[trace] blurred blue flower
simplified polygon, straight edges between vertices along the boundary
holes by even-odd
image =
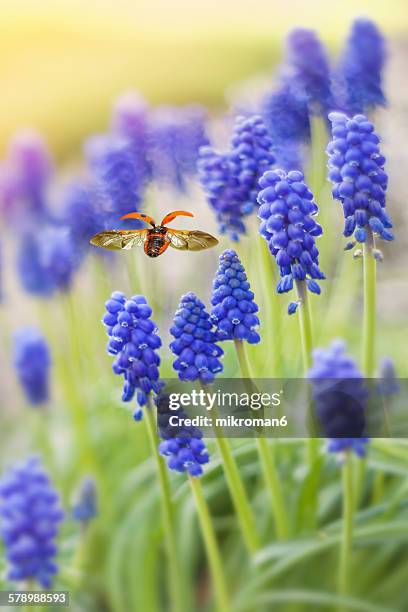
[[[331,93],[331,84],[329,58],[324,47],[314,31],[302,28],[296,28],[287,37],[287,46],[286,65],[284,65],[284,79],[290,79],[295,92],[301,97],[307,99],[308,109],[311,114],[326,114],[332,104]]]
[[[159,370],[160,358],[157,352],[161,345],[156,325],[151,319],[152,310],[148,305],[144,296],[136,295],[129,299],[121,292],[115,290],[105,304],[106,312],[102,320],[106,328],[109,339],[107,347],[108,353],[117,356],[112,367],[114,373],[124,377],[122,401],[127,402],[131,401],[136,393],[138,407],[146,405],[150,394],[159,392],[161,385],[159,378]],[[135,420],[139,420],[143,414],[138,408],[134,413]]]
[[[329,439],[328,452],[337,453],[348,450],[352,450],[359,456],[364,456],[368,438],[364,436],[365,426],[365,411],[368,394],[363,377],[354,360],[345,353],[345,343],[341,341],[334,341],[328,349],[316,349],[313,353],[313,364],[308,373],[308,377],[312,382],[313,396],[316,408],[316,414],[325,436]]]
[[[219,340],[245,340],[252,345],[260,342],[260,336],[255,329],[259,324],[259,320],[256,314],[258,307],[254,300],[254,295],[250,288],[244,268],[235,251],[226,249],[219,257],[219,266],[213,284],[211,319],[215,322],[217,336]]]
[[[180,191],[185,191],[187,178],[195,174],[199,149],[203,146],[208,144],[208,139],[206,133],[206,113],[203,108],[196,106],[179,107],[161,106],[150,114],[150,157],[152,165],[153,175],[158,181],[172,185]]]
[[[22,328],[16,332],[14,336],[13,357],[14,364],[20,384],[27,399],[30,404],[35,405],[41,404],[47,402],[49,397],[49,373],[51,362],[49,349],[46,340],[38,330],[33,328]]]
[[[167,458],[167,463],[169,468],[182,473],[187,472],[192,476],[197,477],[202,475],[203,471],[202,466],[209,462],[209,456],[205,444],[202,439],[202,432],[196,427],[184,424],[184,420],[187,416],[181,408],[169,410],[169,396],[163,393],[157,399],[157,414],[159,434],[162,440],[159,445],[159,453]],[[178,421],[178,425],[171,425],[169,421],[171,417],[177,417]]]
[[[96,484],[93,478],[88,476],[84,477],[76,494],[76,500],[72,508],[72,515],[73,519],[84,524],[86,524],[97,516],[98,512],[97,505],[97,495]]]
[[[279,268],[281,279],[277,286],[277,293],[283,293],[291,291],[295,281],[306,281],[307,288],[313,293],[320,294],[320,288],[316,281],[326,278],[319,268],[319,253],[314,239],[322,234],[322,228],[313,218],[318,212],[318,208],[313,199],[313,195],[305,183],[303,174],[299,171],[291,171],[286,173],[282,170],[266,172],[260,180],[261,190],[258,197],[260,205],[258,215],[261,220],[259,231],[267,242],[270,251],[275,258]]]
[[[128,140],[114,135],[95,135],[85,143],[85,153],[98,196],[97,204],[100,208],[99,212],[104,217],[106,229],[137,228],[142,226],[141,222],[136,220],[120,222],[120,217],[130,212],[137,211],[140,206],[145,183],[144,168],[139,165],[133,154],[131,145]]]
[[[223,355],[223,351],[216,343],[216,336],[210,316],[206,311],[204,305],[195,294],[190,292],[182,296],[179,307],[175,314],[174,321],[169,333],[176,339],[170,344],[170,348],[177,358],[173,363],[173,367],[178,374],[179,379],[183,381],[194,381],[198,380],[204,384],[212,383],[216,374],[224,370],[219,358]]]
[[[118,97],[114,105],[111,122],[111,127],[112,131],[125,139],[129,142],[132,155],[135,161],[135,165],[139,168],[144,179],[146,182],[151,176],[151,163],[149,159],[149,111],[147,103],[141,95],[134,91],[129,91]]]
[[[81,260],[80,253],[75,243],[68,227],[47,225],[38,232],[33,228],[23,233],[19,240],[17,256],[17,269],[22,286],[27,292],[40,297],[47,297],[56,291],[68,291],[71,286],[74,274]]]
[[[278,165],[285,170],[298,170],[302,168],[301,145],[310,141],[310,124],[307,98],[296,89],[292,83],[286,80],[278,90],[267,94],[261,102],[261,113],[266,126],[274,144],[274,151]]]
[[[72,239],[79,254],[83,254],[88,248],[90,239],[96,232],[104,230],[104,222],[96,207],[96,197],[91,188],[80,182],[75,181],[67,185],[62,194],[60,203],[61,213],[61,220],[64,225],[69,228]]]
[[[41,218],[47,216],[47,209],[46,192],[48,184],[53,172],[53,164],[51,156],[47,147],[42,137],[35,132],[27,130],[17,133],[12,140],[9,147],[8,157],[10,168],[13,173],[16,188],[18,195],[28,206],[22,212],[35,215],[34,220],[38,221]]]
[[[63,513],[60,506],[58,495],[37,458],[32,458],[6,471],[0,482],[0,531],[6,550],[6,557],[9,564],[8,579],[19,582],[34,580],[42,587],[46,589],[51,587],[53,577],[58,571],[58,567],[54,561],[57,551],[55,540],[58,533],[58,526],[63,518]]]
[[[328,116],[332,124],[332,140],[328,143],[327,151],[329,158],[329,179],[333,184],[333,197],[342,203],[345,220],[344,236],[348,237],[353,236],[359,242],[365,242],[368,230],[386,241],[393,240],[393,235],[388,231],[392,226],[391,220],[386,211],[386,193],[388,177],[384,170],[385,158],[381,155],[379,145],[380,140],[374,131],[374,125],[363,115],[356,115],[351,119],[341,113],[332,113]]]
[[[246,186],[241,185],[238,178],[239,168],[233,163],[230,152],[226,153],[218,153],[210,146],[200,148],[198,164],[199,177],[209,203],[214,210],[221,234],[228,234],[232,241],[238,241],[240,235],[246,233],[246,228],[243,219],[246,212],[246,202],[247,190]]]
[[[362,113],[378,106],[386,106],[386,100],[382,85],[382,74],[386,58],[386,50],[384,38],[375,23],[365,17],[354,20],[349,37],[334,76],[334,84],[337,107],[350,114]]]

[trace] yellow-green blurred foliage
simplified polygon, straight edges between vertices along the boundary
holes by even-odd
[[[277,61],[282,39],[287,30],[295,25],[314,27],[319,30],[324,41],[334,48],[343,39],[352,18],[367,13],[389,34],[398,35],[406,28],[407,0],[334,0],[260,0],[253,2],[246,0],[18,0],[3,0],[0,4],[0,145],[3,151],[11,134],[21,126],[32,126],[44,132],[53,150],[62,158],[78,150],[82,139],[86,134],[105,128],[112,99],[120,90],[137,88],[152,102],[177,102],[200,101],[212,106],[222,103],[225,87],[255,72],[266,69]]]

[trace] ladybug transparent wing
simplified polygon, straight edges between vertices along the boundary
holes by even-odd
[[[143,245],[147,235],[147,230],[114,230],[106,231],[96,234],[91,238],[90,243],[96,246],[111,250],[128,250],[138,246],[142,246]]]
[[[205,232],[197,230],[193,231],[185,230],[173,230],[168,229],[167,235],[169,236],[170,242],[170,246],[178,250],[201,251],[212,247],[218,244],[218,240],[213,236]]]

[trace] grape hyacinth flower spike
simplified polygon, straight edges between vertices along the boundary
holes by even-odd
[[[369,440],[365,435],[365,413],[368,395],[364,379],[354,360],[346,354],[344,341],[334,341],[328,349],[316,349],[313,353],[313,363],[308,373],[308,377],[312,384],[312,393],[316,409],[316,414],[324,434],[328,439],[328,452],[336,454],[341,460],[343,491],[342,499],[343,513],[340,547],[338,579],[339,591],[341,595],[347,595],[349,588],[349,574],[351,562],[353,531],[353,515],[356,508],[356,491],[351,456],[354,452],[359,458],[364,457]]]
[[[307,100],[308,110],[310,114],[326,115],[327,111],[331,105],[331,89],[329,60],[326,50],[314,31],[302,28],[296,28],[287,36],[287,55],[284,67],[284,79],[290,80],[292,86],[299,96],[303,97]]]
[[[210,384],[214,379],[216,374],[222,371],[223,367],[220,358],[223,354],[222,349],[216,344],[217,339],[210,316],[206,311],[204,305],[194,293],[190,292],[182,297],[178,308],[170,332],[174,339],[170,345],[170,349],[177,357],[172,366],[178,374],[179,380],[190,381],[199,381],[203,384]]]
[[[235,123],[234,130],[231,142],[231,158],[236,168],[239,184],[245,188],[246,192],[245,194],[246,200],[243,204],[243,211],[244,215],[251,214],[258,206],[257,200],[259,179],[265,171],[270,170],[275,163],[275,156],[273,152],[273,142],[270,136],[261,116],[257,115],[247,117],[237,117]]]
[[[130,141],[115,134],[104,134],[91,137],[85,144],[85,155],[88,161],[91,177],[94,182],[99,204],[104,214],[107,228],[114,222],[118,228],[118,218],[132,210],[137,211],[140,206],[145,185],[145,166],[134,157]],[[135,229],[141,226],[141,221],[133,221]],[[130,229],[127,224],[126,229]]]
[[[198,164],[199,177],[210,205],[215,211],[221,234],[226,232],[233,241],[238,241],[240,236],[246,233],[245,218],[253,212],[257,205],[258,180],[262,173],[273,166],[275,162],[275,156],[273,152],[273,144],[261,117],[256,115],[247,118],[237,117],[230,148],[227,152],[219,153],[209,146],[200,148]]]
[[[291,291],[295,283],[299,298],[297,302],[290,302],[288,309],[289,314],[293,314],[297,310],[299,303],[306,302],[307,294],[306,289],[315,294],[320,294],[321,290],[317,281],[325,278],[319,267],[319,253],[314,239],[322,234],[322,227],[313,219],[318,213],[318,208],[313,199],[313,195],[305,183],[303,174],[299,171],[292,171],[285,173],[282,169],[265,173],[260,181],[261,190],[257,198],[260,204],[258,215],[261,220],[259,231],[267,242],[270,251],[275,258],[280,272],[281,279],[277,286],[277,293],[285,293]]]
[[[14,363],[19,381],[28,402],[35,406],[46,403],[49,397],[49,373],[51,362],[49,349],[46,341],[38,329],[30,328],[24,328],[16,332],[14,338]]]
[[[246,341],[250,344],[256,344],[260,342],[260,337],[256,329],[260,323],[257,315],[258,307],[254,300],[254,294],[251,290],[244,267],[240,261],[237,254],[234,250],[226,250],[219,256],[219,266],[213,284],[211,318],[216,327],[217,338],[219,341],[230,340]]]
[[[5,546],[7,560],[9,564],[8,579],[20,583],[31,580],[35,581],[42,587],[46,589],[51,587],[53,577],[58,571],[58,567],[54,561],[57,551],[55,540],[58,533],[58,526],[63,518],[63,512],[60,507],[59,498],[41,464],[37,458],[31,458],[26,461],[13,467],[6,471],[0,483],[0,533]]]
[[[308,377],[312,382],[313,396],[316,408],[316,414],[325,436],[328,440],[328,451],[332,453],[342,453],[348,450],[353,451],[359,458],[365,455],[368,438],[364,435],[365,425],[365,411],[368,395],[363,376],[353,359],[345,353],[345,343],[341,341],[334,341],[328,349],[317,349],[313,351],[313,363],[308,373]]]
[[[48,184],[53,172],[53,161],[47,146],[40,135],[36,132],[27,130],[17,133],[12,140],[9,149],[9,161],[15,178],[19,196],[28,204],[29,212],[32,213],[32,221],[35,222],[48,216],[46,196],[46,192]]]
[[[274,144],[274,151],[277,161],[278,167],[282,168],[287,171],[302,168],[301,149],[304,144],[310,142],[311,130],[307,100],[305,96],[300,94],[298,90],[294,90],[293,84],[286,79],[282,86],[278,90],[267,94],[263,99],[261,105],[261,113],[266,126]]]
[[[206,111],[199,106],[175,107],[163,106],[158,108],[150,115],[149,128],[149,152],[151,160],[153,176],[160,182],[174,186],[179,191],[184,192],[187,187],[187,179],[195,174],[197,169],[197,161],[200,147],[208,145],[208,139],[206,133]]]
[[[394,237],[390,231],[392,224],[386,209],[386,194],[388,178],[384,169],[385,159],[382,155],[379,146],[380,140],[374,130],[374,125],[363,115],[355,115],[352,119],[341,113],[329,113],[329,119],[332,125],[332,139],[328,145],[327,150],[328,155],[329,179],[333,184],[333,197],[342,203],[345,220],[344,237],[354,237],[355,241],[369,244],[371,252],[376,259],[381,259],[381,253],[376,250],[373,237],[377,236],[386,241],[392,241]],[[346,249],[352,248],[356,242],[347,243]]]
[[[112,367],[114,373],[124,377],[122,401],[129,402],[136,396],[138,406],[133,415],[135,420],[140,420],[142,416],[141,408],[147,404],[150,394],[158,393],[161,387],[158,367],[160,363],[160,358],[157,352],[161,345],[156,325],[151,319],[152,311],[144,296],[136,295],[129,299],[122,293],[115,290],[105,304],[106,312],[102,320],[106,328],[109,339],[107,347],[107,352],[116,357]]]
[[[373,375],[375,365],[376,261],[382,261],[382,254],[375,244],[376,237],[391,242],[394,238],[390,231],[392,223],[386,209],[386,194],[388,178],[384,168],[385,160],[380,151],[379,145],[380,139],[374,131],[374,125],[363,115],[355,115],[352,119],[341,113],[332,113],[328,116],[332,124],[332,139],[327,148],[329,159],[329,178],[333,185],[333,197],[342,203],[345,220],[344,235],[353,239],[345,246],[346,250],[352,249],[357,241],[364,246],[353,255],[358,256],[364,255],[364,316],[363,349],[364,373],[368,377]]]
[[[170,409],[169,404],[169,396],[164,393],[158,396],[156,400],[158,424],[159,434],[162,440],[159,445],[159,450],[160,454],[167,458],[167,464],[170,469],[183,473],[187,471],[190,476],[196,477],[201,476],[203,472],[202,466],[209,462],[209,456],[205,444],[202,439],[202,431],[198,428],[184,423],[184,420],[187,416],[182,408],[175,409]],[[170,425],[170,416],[178,417],[178,426]]]
[[[334,85],[337,108],[344,110],[349,113],[365,113],[377,107],[386,105],[386,98],[383,90],[382,75],[386,59],[386,46],[383,36],[374,22],[364,17],[354,20],[350,34],[334,75]]]

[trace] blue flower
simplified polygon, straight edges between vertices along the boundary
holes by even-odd
[[[61,198],[61,207],[62,211],[61,220],[63,224],[69,228],[73,242],[78,250],[82,253],[88,249],[90,239],[96,232],[104,230],[104,221],[101,217],[96,208],[95,195],[90,188],[83,184],[76,182],[68,185],[64,191]]]
[[[106,328],[109,339],[107,347],[108,353],[116,357],[112,367],[114,373],[124,377],[122,401],[129,402],[136,396],[138,406],[146,406],[150,393],[158,393],[161,387],[159,376],[160,357],[157,352],[161,345],[161,340],[157,333],[157,326],[151,319],[152,311],[144,296],[137,295],[127,299],[123,293],[115,290],[105,304],[106,312],[102,320]],[[141,418],[142,412],[137,408],[133,415],[136,421]]]
[[[162,106],[150,115],[150,156],[152,163],[153,174],[158,181],[171,184],[177,189],[183,192],[186,188],[186,179],[195,174],[199,148],[208,144],[208,139],[206,135],[206,112],[199,106],[179,107],[172,107]]]
[[[297,170],[302,167],[301,152],[301,146],[310,141],[310,123],[307,97],[296,89],[291,81],[285,80],[278,90],[267,94],[261,102],[261,112],[266,126],[274,144],[274,152],[279,166],[286,170]]]
[[[46,209],[46,190],[53,171],[53,164],[51,156],[47,147],[41,136],[35,132],[29,131],[17,133],[10,144],[9,151],[9,160],[11,168],[18,186],[19,195],[28,205],[29,211],[35,215],[37,220],[42,216],[47,214]]]
[[[368,442],[368,438],[364,436],[365,426],[365,411],[368,393],[364,383],[364,379],[354,360],[345,353],[345,343],[340,341],[334,341],[328,349],[316,349],[313,353],[313,364],[308,374],[308,378],[312,381],[313,395],[316,408],[316,415],[325,435],[329,440],[328,452],[337,453],[348,450],[352,450],[359,456],[363,456],[365,452],[365,447]]]
[[[97,505],[97,496],[96,485],[94,479],[90,477],[84,477],[76,496],[76,500],[72,508],[72,515],[73,519],[84,524],[86,524],[97,516],[98,512]]]
[[[246,233],[246,228],[243,219],[245,212],[245,207],[247,188],[241,185],[237,175],[239,171],[233,162],[230,153],[218,153],[208,146],[200,148],[198,164],[199,177],[210,205],[214,210],[221,234],[228,234],[233,241],[238,241],[240,235]]]
[[[261,117],[256,115],[249,117],[238,117],[236,121],[230,151],[223,153],[218,153],[211,147],[203,147],[200,151],[198,166],[200,181],[206,193],[208,201],[216,213],[221,233],[228,233],[233,241],[237,241],[240,235],[246,232],[244,221],[245,216],[251,214],[256,207],[257,202],[258,184],[260,176],[274,165],[275,159],[273,152],[273,144]]]
[[[195,294],[190,292],[182,297],[170,331],[175,340],[170,344],[170,348],[177,358],[173,363],[173,367],[178,374],[179,379],[183,381],[194,381],[198,380],[204,384],[212,383],[216,374],[224,370],[219,358],[223,355],[223,351],[216,343],[217,339],[210,316],[206,311],[204,305]]]
[[[184,423],[186,415],[182,409],[170,410],[168,395],[162,394],[157,399],[157,413],[159,434],[162,440],[159,445],[159,450],[160,454],[166,457],[168,466],[171,469],[181,473],[187,472],[192,476],[197,477],[202,475],[203,471],[202,466],[209,462],[209,456],[205,444],[202,439],[202,432],[196,427]],[[170,417],[176,417],[178,422],[177,425],[169,424]]]
[[[320,294],[320,287],[317,281],[325,278],[319,267],[318,257],[319,253],[314,240],[323,233],[319,224],[313,218],[318,212],[318,208],[313,199],[313,195],[304,182],[303,174],[299,171],[291,171],[287,174],[282,170],[266,172],[260,180],[261,190],[258,197],[260,205],[258,215],[261,220],[259,231],[268,243],[269,250],[275,258],[279,268],[281,279],[276,287],[279,294],[291,291],[295,281],[306,281],[307,288],[313,293]]]
[[[275,157],[273,153],[273,143],[261,117],[257,115],[247,117],[237,117],[231,142],[231,157],[238,170],[238,178],[240,185],[246,188],[245,214],[250,214],[257,206],[258,185],[259,179],[265,171],[271,169],[275,162]]]
[[[328,56],[325,49],[314,31],[301,28],[297,28],[290,33],[287,39],[287,53],[285,70],[287,79],[290,79],[295,92],[307,100],[309,112],[313,114],[326,114],[327,110],[331,105],[330,66]]]
[[[120,229],[122,225],[119,220],[121,216],[139,209],[145,181],[144,169],[138,165],[133,155],[132,148],[128,140],[112,135],[97,135],[88,140],[85,146],[85,152],[98,194],[98,203],[106,221],[106,227]],[[131,224],[137,229],[143,224],[137,220],[122,222],[127,229],[131,229]]]
[[[341,57],[335,77],[336,100],[338,107],[351,114],[364,112],[376,107],[386,105],[386,100],[382,85],[382,73],[386,58],[385,40],[375,23],[368,19],[361,18],[354,21],[348,41]]]
[[[16,332],[14,336],[13,359],[18,378],[28,402],[33,405],[37,405],[47,402],[49,397],[49,373],[51,362],[49,349],[46,341],[38,330],[31,328],[24,328]]]
[[[353,236],[359,242],[366,242],[367,233],[372,233],[387,241],[393,240],[393,236],[389,230],[392,226],[391,220],[386,211],[386,193],[388,178],[384,168],[385,159],[381,154],[379,146],[379,137],[375,134],[373,124],[363,115],[356,115],[351,119],[340,113],[332,113],[328,116],[332,124],[332,140],[328,143],[327,151],[329,158],[329,179],[333,184],[333,197],[342,203],[345,220],[344,236],[348,237]]]
[[[26,462],[17,465],[7,471],[0,482],[0,531],[6,550],[6,557],[9,564],[8,579],[19,582],[34,580],[43,588],[50,588],[53,577],[58,571],[58,567],[53,560],[58,551],[54,540],[58,533],[58,526],[63,517],[58,496],[40,462],[37,458],[30,458]]]
[[[212,305],[211,318],[215,323],[218,340],[245,340],[252,345],[260,342],[260,337],[255,328],[259,326],[259,320],[257,316],[258,307],[254,300],[254,295],[250,288],[244,268],[235,251],[226,249],[219,257],[220,263],[213,284]]]
[[[77,269],[81,259],[80,254],[68,227],[48,225],[43,227],[40,234],[33,228],[29,231],[24,232],[20,238],[17,256],[17,268],[22,286],[29,293],[42,297],[47,297],[56,291],[68,291],[71,286],[74,274]]]
[[[149,158],[149,121],[148,106],[145,100],[136,92],[131,91],[123,94],[117,99],[114,105],[111,123],[112,131],[125,139],[129,142],[132,155],[135,161],[135,165],[139,168],[145,180],[150,179],[152,170]]]

